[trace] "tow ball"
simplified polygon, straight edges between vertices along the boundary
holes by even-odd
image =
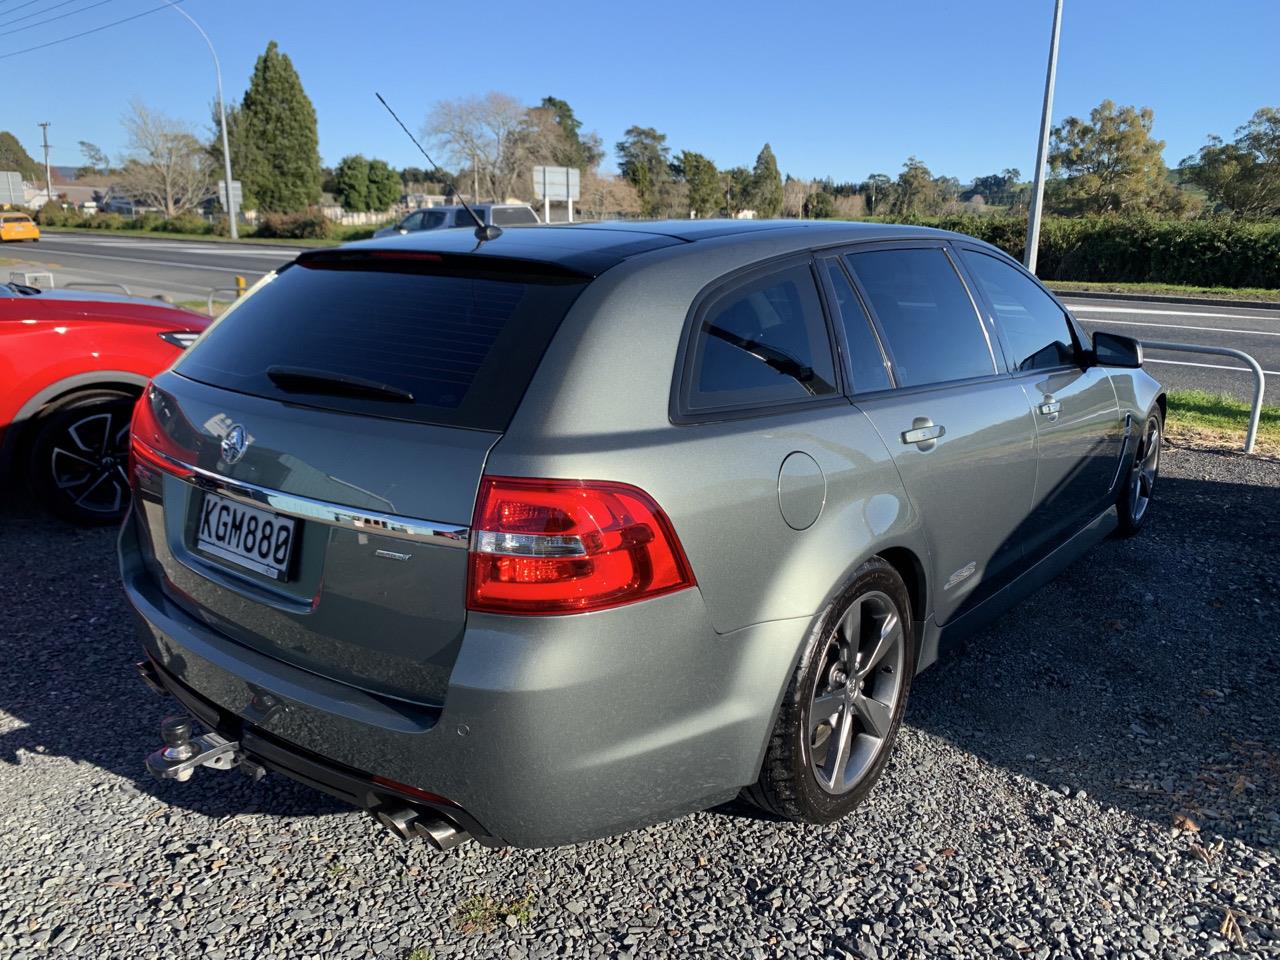
[[[161,721],[161,736],[165,746],[155,751],[146,758],[146,766],[149,773],[158,779],[189,780],[198,767],[207,767],[217,770],[227,770],[237,767],[253,780],[260,779],[267,772],[261,765],[244,755],[238,741],[231,741],[211,731],[193,737],[194,727],[191,717],[171,716]]]

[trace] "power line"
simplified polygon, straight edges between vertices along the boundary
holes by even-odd
[[[20,4],[5,13],[10,14],[18,10],[33,5],[34,3],[43,2],[43,0],[27,0],[27,2]],[[10,0],[0,0],[0,3],[6,2],[10,2]]]
[[[0,27],[5,27],[48,13],[53,10],[69,5],[71,3],[78,2],[78,0],[62,0],[62,2],[57,3],[43,9],[0,23]],[[30,1],[3,13],[6,16],[30,5],[34,2],[40,2],[40,0],[28,0]]]
[[[8,35],[13,33],[20,32],[83,13],[89,10],[113,1],[114,0],[97,0],[97,1],[77,10],[70,11],[53,17],[0,33],[0,35]],[[53,9],[66,5],[70,2],[76,2],[76,0],[62,0],[64,1],[46,9],[0,25],[3,26],[46,13]]]
[[[184,0],[168,0],[170,1],[161,5],[124,18],[62,38],[0,55],[0,61],[26,53],[31,52],[96,33],[124,23],[129,22],[158,11],[172,7],[184,2]]]

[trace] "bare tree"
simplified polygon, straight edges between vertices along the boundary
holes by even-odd
[[[782,216],[790,218],[799,218],[804,216],[806,203],[810,194],[814,191],[814,186],[810,181],[794,178],[788,178],[783,185],[783,197]]]
[[[120,178],[121,187],[138,203],[159,208],[169,217],[194,209],[214,194],[210,163],[205,147],[184,123],[151,110],[138,100],[134,100],[122,121],[127,134],[129,151]]]
[[[422,131],[444,154],[445,160],[457,169],[467,168],[478,185],[480,192],[500,201],[516,193],[519,185],[529,178],[531,165],[548,158],[545,125],[534,122],[529,110],[513,97],[496,91],[483,96],[440,101],[432,108]]]
[[[641,211],[641,201],[634,187],[622,177],[600,175],[594,170],[588,169],[582,173],[579,209],[586,218],[599,220],[637,217]]]

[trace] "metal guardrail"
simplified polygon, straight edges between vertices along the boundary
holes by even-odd
[[[240,297],[244,292],[242,287],[218,287],[210,289],[207,298],[207,313],[213,317],[213,306],[216,295],[222,293],[232,293],[234,296],[227,298],[221,298],[232,302]]]
[[[1250,355],[1242,351],[1230,348],[1147,340],[1141,340],[1143,348],[1180,352],[1226,356],[1238,359],[1247,364],[1255,376],[1255,385],[1253,402],[1250,420],[1246,435],[1244,452],[1248,454],[1253,452],[1261,413],[1265,388],[1265,373],[1258,361]]]
[[[82,282],[75,282],[64,284],[63,289],[97,289],[105,287],[115,288],[121,290],[125,296],[133,296],[131,290],[124,284],[116,282],[97,282],[86,281]]]

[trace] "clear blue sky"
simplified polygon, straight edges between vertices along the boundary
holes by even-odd
[[[547,93],[563,98],[610,149],[629,125],[652,126],[667,134],[672,150],[697,149],[721,166],[750,165],[763,142],[770,140],[783,171],[802,177],[864,178],[870,172],[896,173],[913,153],[936,172],[965,180],[1009,166],[1032,168],[1053,0],[750,2],[739,0],[627,3],[487,0],[472,4],[371,0],[186,0],[184,7],[203,24],[218,48],[229,98],[241,96],[257,56],[272,38],[290,55],[318,112],[321,155],[327,165],[352,152],[383,157],[396,166],[421,165],[418,157],[372,96],[379,89],[416,131],[434,100],[500,90],[533,104]],[[1086,113],[1103,98],[1152,107],[1170,166],[1197,149],[1209,132],[1228,136],[1261,105],[1280,105],[1280,1],[1267,0],[1066,0],[1055,118]],[[207,131],[214,86],[211,61],[199,36],[175,11],[163,10],[123,25],[41,51],[1,59],[0,129],[11,129],[38,160],[40,120],[50,120],[54,164],[79,164],[78,140],[95,141],[115,158],[124,148],[119,119],[131,97]],[[158,6],[161,0],[0,0],[0,56]],[[41,25],[40,20],[69,12],[74,16]]]

